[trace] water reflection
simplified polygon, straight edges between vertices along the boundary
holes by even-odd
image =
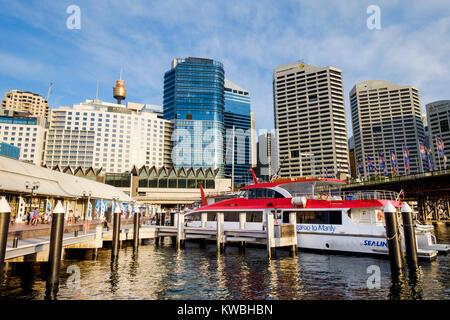
[[[62,260],[60,285],[57,299],[249,299],[371,299],[449,299],[450,271],[450,256],[439,256],[435,262],[419,262],[420,267],[415,273],[410,270],[401,278],[391,279],[389,260],[384,258],[318,254],[314,253],[299,252],[298,257],[290,257],[288,251],[280,250],[276,259],[268,260],[266,248],[247,248],[245,254],[239,252],[238,247],[228,247],[226,253],[218,255],[215,244],[210,244],[203,249],[196,243],[186,243],[186,249],[177,250],[169,244],[139,246],[137,251],[122,247],[116,260],[111,260],[110,250],[99,250],[97,260]],[[45,297],[45,267],[40,263],[16,263],[13,267],[8,269],[0,296],[14,298],[41,299]],[[66,279],[71,275],[66,273],[67,268],[72,265],[79,266],[81,273],[81,287],[75,290],[66,285]],[[369,289],[367,285],[368,276],[367,268],[374,265],[380,268],[380,288]]]

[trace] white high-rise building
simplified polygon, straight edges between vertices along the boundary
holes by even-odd
[[[275,127],[278,131],[278,140],[280,173],[280,177],[311,176],[333,177],[344,178],[348,172],[348,156],[347,135],[344,102],[342,71],[333,67],[318,67],[299,62],[279,66],[274,71],[273,83]]]
[[[43,164],[44,145],[46,133],[46,119],[41,116],[27,116],[12,110],[2,110],[0,114],[0,141],[7,143],[20,148],[19,160],[30,162],[40,166]]]
[[[450,154],[450,100],[441,100],[426,104],[427,117],[429,140],[429,146],[432,151],[434,163],[436,168],[441,169],[446,168],[448,164],[444,162],[444,157],[440,157],[437,148],[437,144],[436,139],[437,137],[441,138],[444,144],[444,153],[447,158]]]
[[[380,80],[371,80],[357,83],[349,93],[351,106],[355,151],[356,165],[361,158],[364,168],[364,177],[368,174],[367,156],[371,157],[377,172],[371,172],[371,175],[378,174],[383,175],[379,162],[379,152],[383,153],[388,174],[393,173],[389,150],[395,150],[397,162],[397,174],[403,176],[406,172],[403,154],[403,146],[407,147],[409,151],[409,163],[410,173],[416,173],[421,171],[423,166],[426,172],[428,168],[428,162],[420,160],[419,151],[419,140],[426,142],[421,110],[419,92],[417,88],[410,86],[403,86]]]
[[[167,143],[170,133],[167,129],[171,127],[171,122],[158,117],[158,113],[153,112],[154,107],[148,108],[144,104],[128,103],[124,105],[104,102],[99,100],[87,100],[71,108],[63,107],[52,110],[50,127],[47,140],[45,156],[45,163],[51,167],[57,165],[61,166],[102,168],[107,173],[121,173],[131,170],[133,166],[140,167],[144,165],[160,167],[167,164],[165,158]]]

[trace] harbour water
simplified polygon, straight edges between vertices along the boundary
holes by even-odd
[[[62,262],[60,284],[57,299],[66,300],[79,299],[83,300],[146,299],[197,299],[277,299],[289,300],[302,299],[362,299],[366,300],[407,299],[446,300],[450,298],[450,255],[441,255],[433,262],[420,262],[420,276],[417,282],[405,281],[393,282],[391,278],[389,260],[384,258],[302,252],[296,257],[290,257],[288,251],[278,250],[276,259],[268,260],[265,248],[248,248],[245,253],[240,253],[237,247],[227,247],[225,254],[218,255],[214,243],[202,249],[197,243],[186,243],[186,247],[180,251],[172,247],[167,239],[164,245],[156,246],[152,244],[141,246],[135,253],[132,247],[121,248],[117,262],[111,262],[110,250],[101,249],[96,260],[86,259],[67,259]],[[7,272],[0,293],[1,298],[45,300],[45,263],[15,263]],[[380,267],[380,286],[373,288],[368,284],[370,266]],[[439,226],[436,231],[438,242],[450,243],[450,227]]]

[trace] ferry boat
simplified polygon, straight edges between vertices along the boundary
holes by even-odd
[[[324,178],[301,178],[279,179],[266,183],[259,183],[254,175],[254,184],[241,188],[239,195],[222,201],[208,204],[202,188],[202,206],[189,212],[189,221],[186,226],[201,227],[200,217],[202,212],[208,212],[208,219],[206,227],[216,228],[215,216],[216,212],[224,212],[224,229],[239,229],[239,213],[243,212],[247,214],[245,229],[258,230],[264,229],[264,209],[270,208],[275,214],[275,224],[289,223],[289,213],[295,212],[298,246],[299,250],[316,250],[340,253],[379,255],[388,255],[388,251],[383,210],[389,201],[397,209],[399,224],[403,222],[399,211],[403,204],[400,200],[400,195],[390,191],[350,191],[342,192],[340,187],[347,182],[341,180]],[[415,229],[419,259],[433,260],[438,252],[447,253],[450,249],[450,244],[437,244],[433,232],[433,225],[422,225],[415,220]],[[400,232],[404,232],[400,224]]]

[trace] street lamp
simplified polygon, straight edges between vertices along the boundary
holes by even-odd
[[[37,190],[40,186],[40,182],[38,181],[29,182],[31,181],[25,181],[25,186],[27,190],[30,189],[31,195],[29,203],[29,210],[31,213],[31,206],[33,197],[36,193],[35,190]]]
[[[87,212],[89,208],[90,198],[92,195],[92,191],[83,191],[83,198],[87,197],[87,203],[86,207],[84,211],[84,219],[82,220],[86,220],[87,216]]]

